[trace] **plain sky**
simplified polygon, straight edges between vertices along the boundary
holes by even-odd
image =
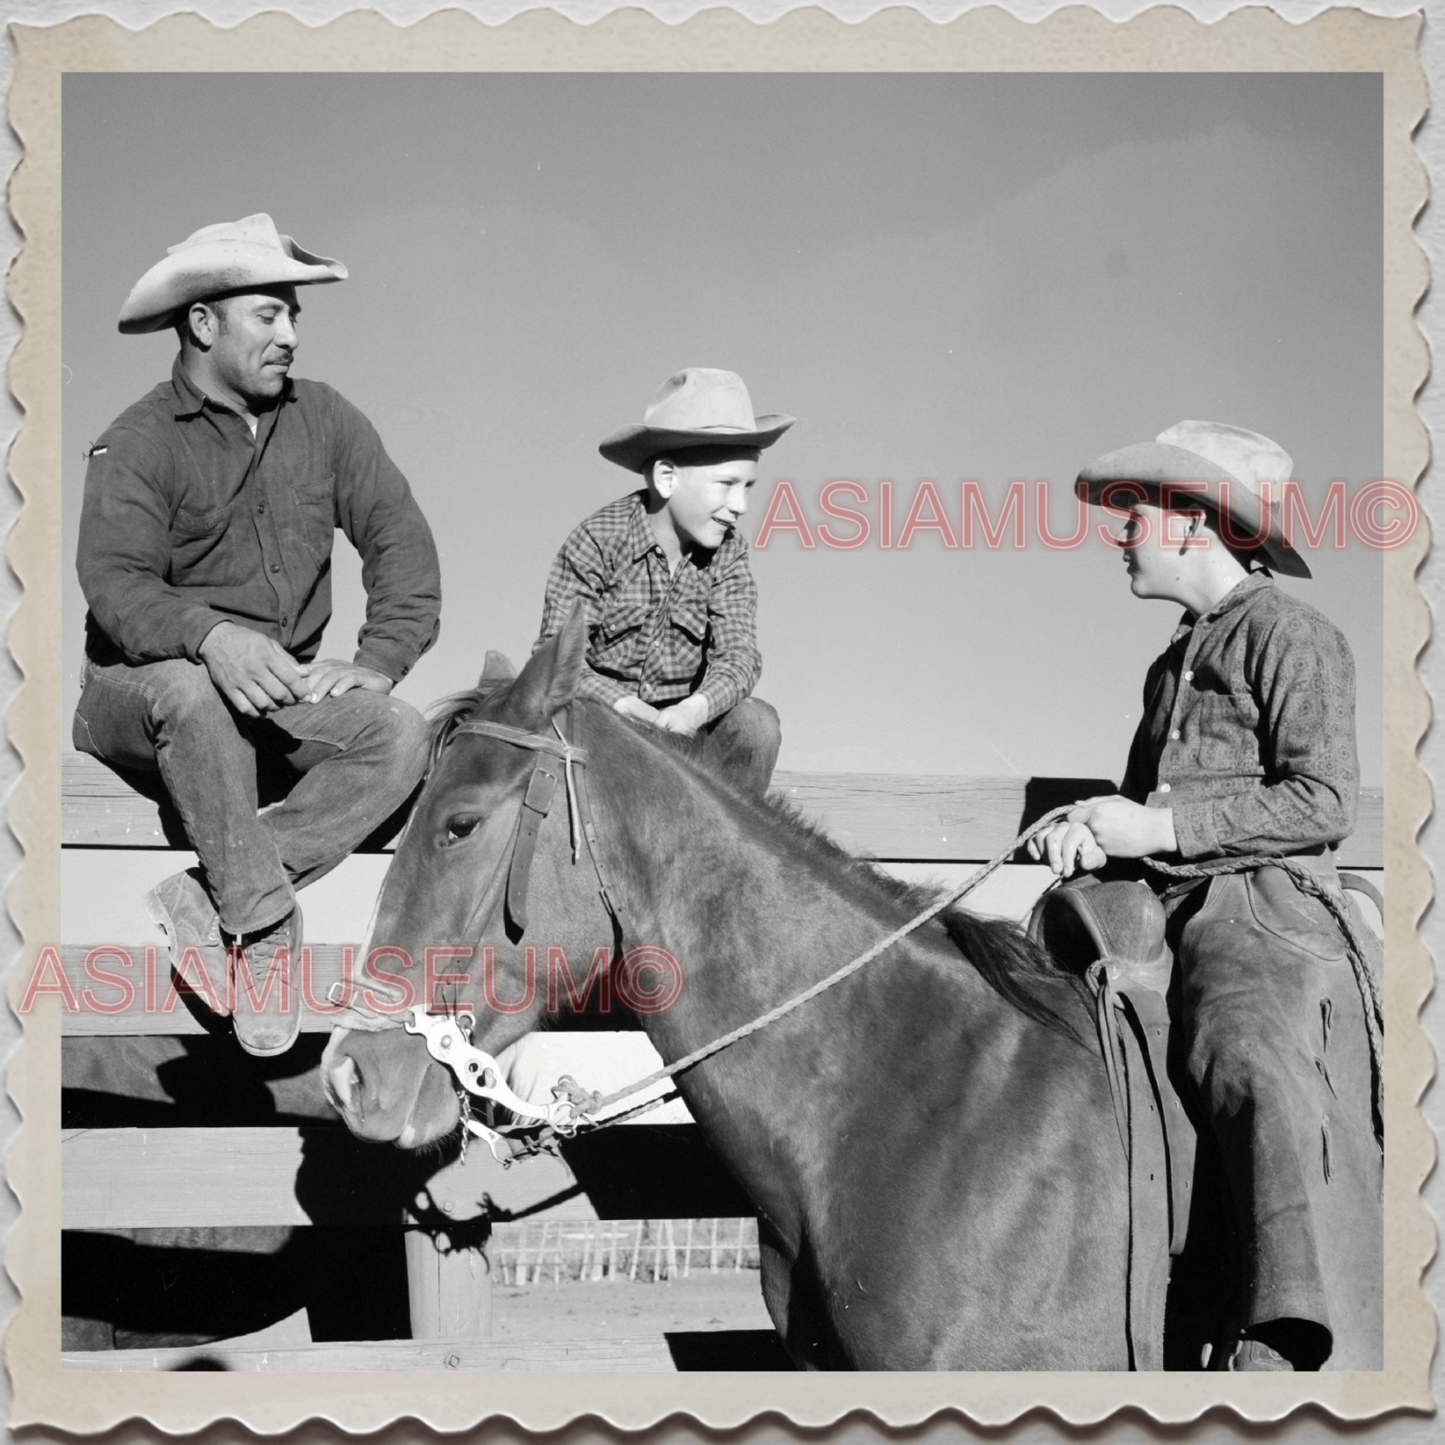
[[[800,423],[765,455],[745,533],[752,536],[780,480],[790,481],[813,528],[826,482],[851,478],[868,498],[869,543],[847,551],[780,533],[755,555],[764,671],[758,690],[783,716],[785,769],[1119,777],[1147,664],[1170,637],[1178,609],[1131,598],[1119,556],[1094,537],[1077,549],[953,547],[924,532],[905,550],[877,546],[880,483],[892,482],[895,539],[921,480],[932,479],[956,528],[960,482],[976,480],[995,509],[1011,481],[1048,482],[1054,531],[1073,531],[1072,478],[1091,457],[1193,417],[1246,425],[1283,444],[1314,509],[1334,479],[1354,489],[1380,476],[1382,461],[1381,87],[1376,75],[126,75],[70,74],[64,88],[64,551],[73,558],[86,444],[170,370],[173,336],[120,337],[114,321],[128,289],[170,246],[205,224],[266,210],[307,248],[345,261],[351,281],[304,290],[298,374],[329,381],[371,417],[430,518],[443,559],[441,639],[402,686],[417,705],[473,683],[489,647],[523,660],[537,632],[547,564],[572,525],[634,483],[595,451],[680,366],[721,366],[743,374],[758,410],[792,412]],[[1363,781],[1382,781],[1382,557],[1355,543],[1309,552],[1314,582],[1281,582],[1338,621],[1356,652]],[[338,536],[337,607],[325,651],[350,656],[363,607],[358,568]],[[70,569],[61,622],[67,723],[77,693],[84,604]]]

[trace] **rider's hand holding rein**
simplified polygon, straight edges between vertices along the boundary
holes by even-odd
[[[1028,842],[1027,849],[1032,858],[1047,861],[1054,874],[1070,878],[1076,870],[1095,871],[1111,857],[1132,858],[1177,852],[1178,846],[1171,809],[1150,808],[1117,795],[1105,795],[1081,801],[1063,819]]]

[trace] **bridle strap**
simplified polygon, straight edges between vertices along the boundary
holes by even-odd
[[[523,799],[508,877],[506,893],[506,910],[519,934],[525,932],[527,923],[526,902],[530,872],[540,827],[550,808],[558,779],[555,773],[549,770],[546,760],[539,758],[536,764]]]
[[[452,735],[469,734],[494,738],[544,755],[538,759],[523,799],[508,877],[506,897],[507,912],[520,932],[526,928],[526,895],[538,834],[551,806],[558,779],[556,772],[547,766],[547,757],[562,760],[573,862],[578,862],[584,840],[598,880],[600,898],[614,924],[614,957],[620,955],[628,932],[621,894],[605,870],[583,768],[590,758],[585,748],[572,744],[553,718],[553,735],[531,732],[501,722],[479,719],[460,724]]]
[[[506,891],[506,910],[520,937],[527,925],[526,898],[539,830],[550,809],[558,780],[557,769],[548,766],[549,758],[561,759],[569,806],[569,819],[574,863],[578,860],[580,844],[572,763],[585,764],[588,758],[585,749],[575,748],[557,728],[555,738],[541,733],[533,733],[501,722],[479,719],[458,725],[451,736],[465,734],[491,737],[540,754],[524,795],[510,862]]]

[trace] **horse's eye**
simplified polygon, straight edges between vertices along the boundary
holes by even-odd
[[[446,843],[449,845],[466,839],[471,836],[483,821],[480,815],[472,814],[461,814],[451,818],[447,825]]]

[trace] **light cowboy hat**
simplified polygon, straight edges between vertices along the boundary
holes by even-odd
[[[143,275],[122,306],[118,323],[121,333],[136,334],[167,329],[179,307],[222,294],[281,284],[314,284],[345,280],[349,274],[343,263],[308,252],[288,236],[279,234],[269,214],[259,213],[239,220],[204,227],[168,250],[167,256]]]
[[[1121,487],[1110,497],[1105,497],[1112,483],[1136,482],[1154,490],[1168,483],[1179,487],[1170,500],[1181,507],[1197,501],[1228,520],[1227,541],[1262,548],[1275,572],[1305,578],[1312,576],[1308,564],[1287,541],[1281,524],[1283,485],[1292,475],[1293,463],[1288,453],[1262,434],[1225,424],[1188,420],[1161,432],[1154,442],[1139,443],[1104,454],[1081,471],[1074,487],[1078,496],[1091,503],[1128,504],[1129,490]]]
[[[644,412],[643,423],[627,426],[609,435],[598,447],[603,457],[630,470],[641,473],[649,460],[673,449],[715,445],[766,448],[796,421],[792,416],[773,414],[755,417],[747,388],[736,372],[705,368],[688,368],[674,374],[659,389]]]

